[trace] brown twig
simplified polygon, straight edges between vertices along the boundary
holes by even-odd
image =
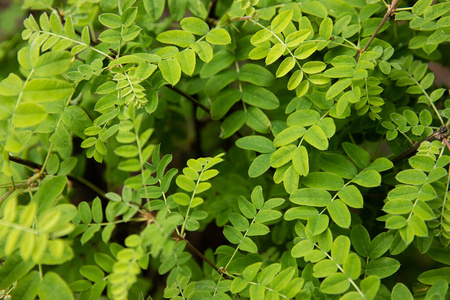
[[[106,193],[96,186],[83,178],[78,178],[70,175],[66,175],[67,177],[70,181],[86,187],[87,188],[91,190],[95,193],[103,200],[108,200],[105,196]],[[39,172],[41,169],[42,167],[43,166],[34,162],[17,157],[10,155],[9,156],[9,160],[11,161],[30,168],[35,171]],[[11,192],[8,191],[4,196],[8,194],[6,197],[13,192],[10,190]],[[43,173],[44,174],[46,174],[45,169]],[[3,196],[0,201],[3,200]]]
[[[181,95],[187,99],[192,102],[197,106],[204,110],[206,112],[211,115],[211,112],[208,107],[207,107],[201,103],[196,99],[190,95],[179,89],[171,85],[166,85],[166,87]]]
[[[221,268],[218,267],[213,263],[206,257],[194,246],[184,237],[177,234],[179,233],[175,232],[173,234],[177,240],[182,240],[186,242],[187,247],[197,255],[209,265],[216,271],[221,275],[223,274],[227,274],[226,271]]]
[[[445,124],[432,134],[427,137],[426,138],[419,142],[414,143],[414,144],[399,155],[395,157],[392,161],[394,164],[400,161],[413,155],[417,150],[423,142],[428,141],[430,142],[436,140],[441,140],[447,143],[448,145],[447,139],[450,135],[450,130]]]
[[[388,7],[387,11],[382,20],[372,35],[367,43],[363,49],[358,52],[357,60],[358,58],[359,60],[359,56],[366,51],[369,46],[372,42],[377,34],[390,17],[391,17],[395,10],[401,0],[393,0],[392,4],[390,5],[388,5]]]

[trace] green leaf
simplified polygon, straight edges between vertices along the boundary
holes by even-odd
[[[349,228],[351,221],[351,217],[350,212],[347,207],[343,201],[339,199],[336,199],[329,204],[328,203],[327,209],[331,217],[335,223],[339,226],[343,228]]]
[[[342,91],[348,87],[349,87],[352,82],[351,79],[340,79],[329,88],[326,94],[326,99],[328,100],[333,98],[339,95]]]
[[[277,78],[285,76],[288,72],[292,70],[296,64],[296,62],[294,58],[292,57],[288,57],[284,59],[279,66],[276,72],[276,76]]]
[[[67,149],[69,146],[70,148],[71,140],[70,136],[67,130],[64,126],[59,126],[55,132],[50,136],[50,142],[52,142],[55,147],[62,149]]]
[[[167,80],[171,85],[175,85],[180,80],[181,76],[181,68],[177,60],[175,59],[169,59],[167,60],[159,61],[158,66],[165,80]]]
[[[331,196],[329,192],[324,189],[312,188],[302,188],[292,193],[289,199],[292,202],[299,205],[311,206],[322,207],[327,206],[331,201]]]
[[[68,97],[72,94],[74,90],[71,84],[63,80],[46,78],[42,78],[38,79],[32,79],[25,85],[22,96],[23,101],[37,103],[50,102],[64,99]]]
[[[23,84],[23,82],[20,77],[13,73],[11,73],[7,78],[3,79],[0,83],[0,95],[7,96],[18,96],[22,90]]]
[[[325,69],[326,68],[326,64],[324,62],[320,61],[309,61],[302,65],[302,71],[305,73],[310,74],[314,74],[319,73]],[[328,97],[327,98],[328,100]]]
[[[291,253],[292,257],[297,258],[298,258],[302,257],[311,252],[314,248],[314,244],[310,241],[305,239],[299,242],[291,249]]]
[[[308,222],[306,228],[312,235],[318,235],[323,232],[328,228],[329,222],[329,217],[324,214],[320,214],[322,215],[317,215],[311,216],[308,220]]]
[[[320,153],[317,159],[318,164],[321,169],[325,171],[334,173],[346,179],[350,179],[356,176],[357,172],[356,167],[343,156],[338,154],[330,153]]]
[[[313,110],[300,110],[291,114],[287,119],[287,125],[290,126],[306,126],[304,127],[310,126],[317,122],[320,118],[320,114],[317,111]]]
[[[39,215],[46,210],[54,206],[57,199],[64,189],[68,179],[64,176],[56,176],[43,183],[40,187],[38,191],[34,194],[33,199],[38,204],[38,208],[37,215]]]
[[[339,176],[333,173],[327,172],[312,172],[304,178],[303,183],[305,186],[313,188],[321,188],[329,190],[339,190],[343,188],[344,184],[343,179]]]
[[[269,227],[266,225],[259,223],[252,223],[248,229],[247,236],[262,236],[268,234],[270,231]]]
[[[363,206],[363,198],[359,190],[353,185],[348,185],[341,189],[338,193],[338,197],[347,205],[354,208],[362,208]]]
[[[176,182],[177,186],[188,192],[193,192],[196,186],[194,181],[185,175],[180,175],[176,178]]]
[[[245,197],[241,196],[239,196],[238,199],[238,204],[239,208],[246,218],[253,219],[256,215],[256,209],[254,205],[248,201]]]
[[[89,117],[86,113],[81,107],[77,106],[68,106],[62,116],[62,120],[65,125],[75,134],[81,138],[85,139],[86,137],[84,132],[86,128],[92,126],[92,122]]]
[[[334,262],[338,264],[342,265],[349,254],[350,248],[350,239],[346,236],[342,235],[337,237],[333,243],[331,250],[331,256]]]
[[[307,176],[309,172],[309,158],[307,150],[304,146],[297,147],[292,154],[292,164],[298,175],[303,176]]]
[[[319,35],[326,40],[330,39],[333,29],[333,21],[328,17],[326,18],[324,18],[321,23],[319,29]]]
[[[313,125],[313,126],[309,128],[304,136],[305,141],[307,142],[311,145],[319,150],[324,150],[328,149],[328,140],[324,132],[321,127],[317,125]]]
[[[328,14],[326,7],[320,2],[318,1],[306,1],[301,3],[301,11],[304,13],[313,15],[322,18],[326,18]]]
[[[300,29],[302,30],[292,32],[286,37],[285,42],[287,47],[294,47],[298,46],[305,40],[306,40],[311,33],[311,30],[309,29]],[[313,44],[308,44],[311,45]]]
[[[135,20],[137,15],[138,9],[137,7],[128,7],[123,13],[121,17],[121,21],[124,27],[128,27],[132,25]]]
[[[239,244],[241,241],[243,237],[239,230],[238,230],[235,228],[228,225],[225,225],[223,232],[224,235],[227,239],[229,241],[233,244]]]
[[[412,9],[413,14],[418,15],[422,15],[426,10],[432,4],[432,0],[418,0],[414,5]]]
[[[292,90],[298,87],[301,82],[303,78],[303,72],[300,70],[296,70],[291,76],[288,83],[288,90]]]
[[[191,49],[185,49],[184,51],[176,53],[174,57],[178,62],[182,71],[186,74],[190,76],[193,74],[196,65],[195,52]]]
[[[390,299],[397,300],[403,299],[408,300],[413,300],[414,298],[409,289],[402,283],[397,283],[394,287],[392,291],[392,298]]]
[[[274,78],[273,74],[268,70],[262,66],[250,63],[247,63],[241,67],[239,71],[238,79],[241,81],[249,82],[255,85],[262,86],[270,86],[273,84]]]
[[[188,206],[190,202],[190,198],[187,194],[183,193],[175,193],[173,196],[174,201],[179,204],[184,206]]]
[[[246,124],[251,128],[257,132],[262,133],[268,133],[271,126],[271,123],[267,115],[259,108],[254,106],[249,106],[246,112]]]
[[[102,281],[104,279],[105,275],[103,271],[98,267],[93,265],[85,265],[81,267],[79,271],[82,276],[91,281],[94,282]]]
[[[293,15],[293,11],[291,10],[287,10],[280,13],[272,20],[271,24],[271,28],[274,33],[279,33],[283,31],[288,25],[291,20]]]
[[[191,48],[198,53],[199,57],[204,61],[208,63],[206,65],[205,63],[200,71],[200,78],[206,78],[210,77],[227,68],[235,61],[235,57],[232,54],[225,50],[220,51],[216,53],[212,57],[212,48],[208,43],[204,42],[209,46],[205,46],[202,42],[198,42],[194,44],[191,44]],[[199,52],[198,49],[193,47],[195,45],[199,45],[202,51]],[[212,59],[209,58],[209,54],[210,55]],[[202,55],[204,56],[202,59]]]
[[[245,112],[241,110],[238,110],[229,115],[222,124],[221,129],[221,138],[227,138],[234,134],[236,132],[245,124],[246,118]]]
[[[337,272],[337,266],[335,262],[331,260],[327,259],[325,259],[321,261],[314,265],[313,270],[313,276],[317,278],[321,278],[329,276]]]
[[[73,295],[65,281],[57,274],[53,272],[47,272],[44,276],[42,281],[38,289],[38,293],[39,299],[45,300],[58,299],[68,299],[66,300],[74,299]]]
[[[343,266],[344,274],[350,278],[354,280],[358,279],[361,273],[361,261],[357,254],[353,253],[350,253],[345,260],[343,264]]]
[[[38,288],[41,282],[41,277],[38,271],[33,271],[29,273],[23,278],[18,282],[11,295],[13,297],[16,299],[29,300],[34,300],[37,294]]]
[[[170,12],[176,20],[180,20],[185,15],[187,3],[187,0],[169,0],[168,3],[169,8]]]
[[[249,168],[248,173],[249,177],[254,178],[258,177],[266,172],[270,167],[270,159],[272,154],[270,153],[265,153],[267,154],[262,154],[255,158]]]
[[[151,20],[154,21],[158,20],[162,15],[164,11],[165,4],[165,0],[145,0],[143,1],[144,7]]]
[[[285,52],[286,48],[284,44],[279,43],[277,44],[276,44],[270,49],[268,54],[267,54],[265,62],[267,66],[273,63],[279,59],[283,54]]]
[[[391,200],[384,205],[383,210],[388,213],[393,214],[402,214],[409,213],[413,208],[413,204],[410,200],[402,199],[398,199],[394,200]]]
[[[221,28],[213,28],[206,36],[206,41],[210,43],[210,44],[219,45],[226,45],[231,43],[231,38],[229,34],[225,29]]]
[[[397,272],[397,271],[400,267],[400,263],[396,260],[392,258],[388,257],[384,257],[374,260],[370,260],[367,264],[366,268],[366,272],[368,276],[373,275],[377,275],[380,279],[388,277]]]
[[[248,237],[246,236],[242,241],[239,246],[239,249],[252,253],[257,253],[258,251],[257,245]]]
[[[374,162],[373,161],[367,169],[370,170],[376,170],[374,171],[380,172],[385,171],[390,169],[394,166],[392,162],[388,159],[383,157],[379,157],[381,158],[377,158]]]
[[[404,170],[399,172],[396,176],[396,178],[399,182],[407,184],[415,185],[419,185],[425,183],[427,179],[427,175],[423,172],[419,170],[413,169],[407,169],[409,170]]]
[[[369,234],[367,230],[364,226],[358,224],[358,225],[354,226],[351,231],[351,237],[352,245],[357,252],[357,253],[363,257],[367,257],[369,255],[371,243],[370,242],[370,238]]]
[[[370,162],[370,155],[362,148],[356,145],[346,142],[345,141],[342,145],[344,150],[347,154],[352,160],[359,168],[365,168],[369,166]]]
[[[251,136],[246,136],[241,138],[236,141],[236,146],[243,149],[256,151],[262,153],[271,153],[275,151],[276,149],[272,143],[272,141],[265,137],[263,136],[253,135]]]
[[[293,144],[289,144],[280,148],[273,153],[270,160],[270,165],[275,168],[277,168],[281,167],[290,161],[294,152],[297,147]]]
[[[195,42],[195,37],[190,33],[186,31],[180,30],[168,30],[170,31],[165,31],[159,34],[156,38],[159,42],[167,44],[172,44],[181,47],[185,48],[190,46],[190,44]]]
[[[84,201],[78,204],[78,210],[80,218],[83,223],[88,224],[90,223],[92,219],[91,210],[88,203]]]
[[[298,60],[302,60],[307,58],[311,56],[317,49],[317,44],[315,43],[310,43],[307,42],[303,43],[295,50],[294,55]]]
[[[279,101],[275,94],[264,88],[251,85],[245,85],[242,91],[242,100],[248,104],[253,105],[260,108],[270,110],[278,108],[279,104]]]
[[[222,118],[230,109],[234,104],[240,100],[241,100],[241,96],[240,92],[236,89],[227,89],[223,91],[222,91],[213,101],[211,109],[211,113],[214,120],[217,120]]]
[[[17,108],[13,115],[13,122],[15,127],[20,128],[34,126],[39,124],[47,118],[47,112],[43,106],[39,104],[31,103],[20,103]]]
[[[61,74],[69,69],[72,63],[73,56],[70,52],[64,51],[50,51],[52,52],[47,52],[41,55],[37,60],[34,67],[34,75],[41,77],[47,77]]]
[[[119,15],[111,13],[104,13],[100,15],[99,16],[98,18],[100,22],[101,23],[105,26],[111,28],[118,28],[122,26],[122,23],[121,18]]]
[[[287,210],[284,216],[284,220],[290,221],[296,219],[308,220],[311,217],[319,214],[318,210],[312,207],[302,206],[298,207],[294,207]]]
[[[8,256],[5,260],[0,269],[0,289],[6,289],[12,285],[15,282],[19,280],[25,276],[36,264],[31,260],[25,262],[20,256],[18,252],[14,252],[14,253]]]
[[[346,66],[337,66],[326,70],[323,74],[324,76],[332,78],[337,78],[352,77],[354,73],[354,69],[352,67]],[[342,88],[341,92],[343,90]],[[338,88],[337,86],[336,89]]]
[[[251,194],[251,200],[256,209],[260,210],[263,207],[264,201],[263,191],[261,186],[256,186],[253,190]]]
[[[324,293],[329,294],[341,294],[348,290],[350,283],[347,278],[347,276],[342,273],[335,273],[328,277],[322,282],[320,286],[320,290]]]
[[[207,34],[209,31],[209,27],[207,23],[200,19],[195,17],[186,17],[188,18],[183,18],[180,22],[182,29],[193,34],[202,36]]]
[[[410,219],[408,225],[411,224],[414,229],[414,233],[416,236],[423,237],[428,237],[428,231],[427,226],[423,219],[422,219],[416,215],[412,215]]]
[[[374,299],[379,289],[380,285],[380,279],[376,276],[369,276],[367,277],[361,281],[361,289],[367,299]],[[392,298],[393,300],[398,298]],[[399,299],[403,299],[405,298],[401,298]]]
[[[94,222],[99,223],[101,223],[103,220],[103,215],[102,206],[100,198],[96,197],[93,201],[92,206],[92,214]]]
[[[276,135],[274,140],[273,142],[273,146],[278,147],[280,147],[291,143],[295,141],[304,135],[306,132],[305,128],[297,125],[298,126],[292,126],[287,128]]]
[[[393,236],[389,233],[387,232],[383,232],[376,236],[371,243],[369,249],[369,255],[370,259],[376,259],[382,256],[389,249],[391,245],[393,240]]]
[[[361,186],[368,187],[375,187],[380,185],[381,183],[381,176],[377,171],[373,170],[365,170],[356,176],[353,180],[353,182]]]
[[[445,280],[450,283],[450,267],[443,267],[445,268],[436,269],[427,271],[419,275],[418,279],[421,283],[429,285],[433,285],[434,284],[440,280]]]

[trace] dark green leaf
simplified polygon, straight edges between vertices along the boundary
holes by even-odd
[[[303,183],[306,186],[313,188],[318,188],[330,190],[339,190],[343,188],[344,184],[344,180],[339,176],[333,173],[327,172],[311,172],[304,178]]]
[[[357,224],[359,225],[354,226],[352,230],[351,231],[351,238],[352,244],[355,249],[359,255],[363,257],[367,257],[369,255],[371,243],[370,242],[370,237],[368,232],[366,228],[361,225]]]
[[[400,263],[396,260],[392,258],[387,257],[383,257],[378,259],[369,261],[367,264],[366,269],[367,275],[375,275],[379,277],[380,278],[385,278],[390,276],[396,272],[400,267]]]
[[[290,201],[294,203],[299,205],[314,206],[322,207],[326,206],[330,203],[331,199],[331,194],[324,189],[312,188],[303,188],[294,192],[290,197]]]
[[[60,299],[65,299],[69,300],[74,299],[73,295],[65,281],[57,274],[53,272],[47,272],[44,276],[42,281],[38,289],[38,293],[39,299],[45,300]]]

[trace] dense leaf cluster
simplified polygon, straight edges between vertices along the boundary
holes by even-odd
[[[21,8],[32,12],[24,19],[20,37],[0,46],[0,54],[14,42],[18,61],[1,62],[14,72],[0,70],[0,193],[0,298],[25,299],[325,299],[445,299],[450,281],[450,233],[449,168],[450,104],[448,90],[435,84],[437,75],[428,68],[430,62],[448,67],[448,42],[450,38],[450,2],[425,0],[386,3],[378,0],[118,0],[63,1],[25,0]],[[22,11],[14,3],[9,10]]]

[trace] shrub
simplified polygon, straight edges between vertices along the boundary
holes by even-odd
[[[281,299],[445,299],[450,278],[449,143],[450,104],[447,90],[434,83],[436,75],[429,68],[430,64],[448,66],[450,31],[450,2],[429,0],[384,2],[376,0],[301,0],[167,0],[71,1],[25,0],[21,11],[16,3],[8,10],[17,17],[30,10],[20,34],[23,41],[12,36],[1,45],[3,57],[0,86],[0,139],[2,179],[0,205],[0,299],[43,299]],[[18,64],[6,57],[16,49]]]

